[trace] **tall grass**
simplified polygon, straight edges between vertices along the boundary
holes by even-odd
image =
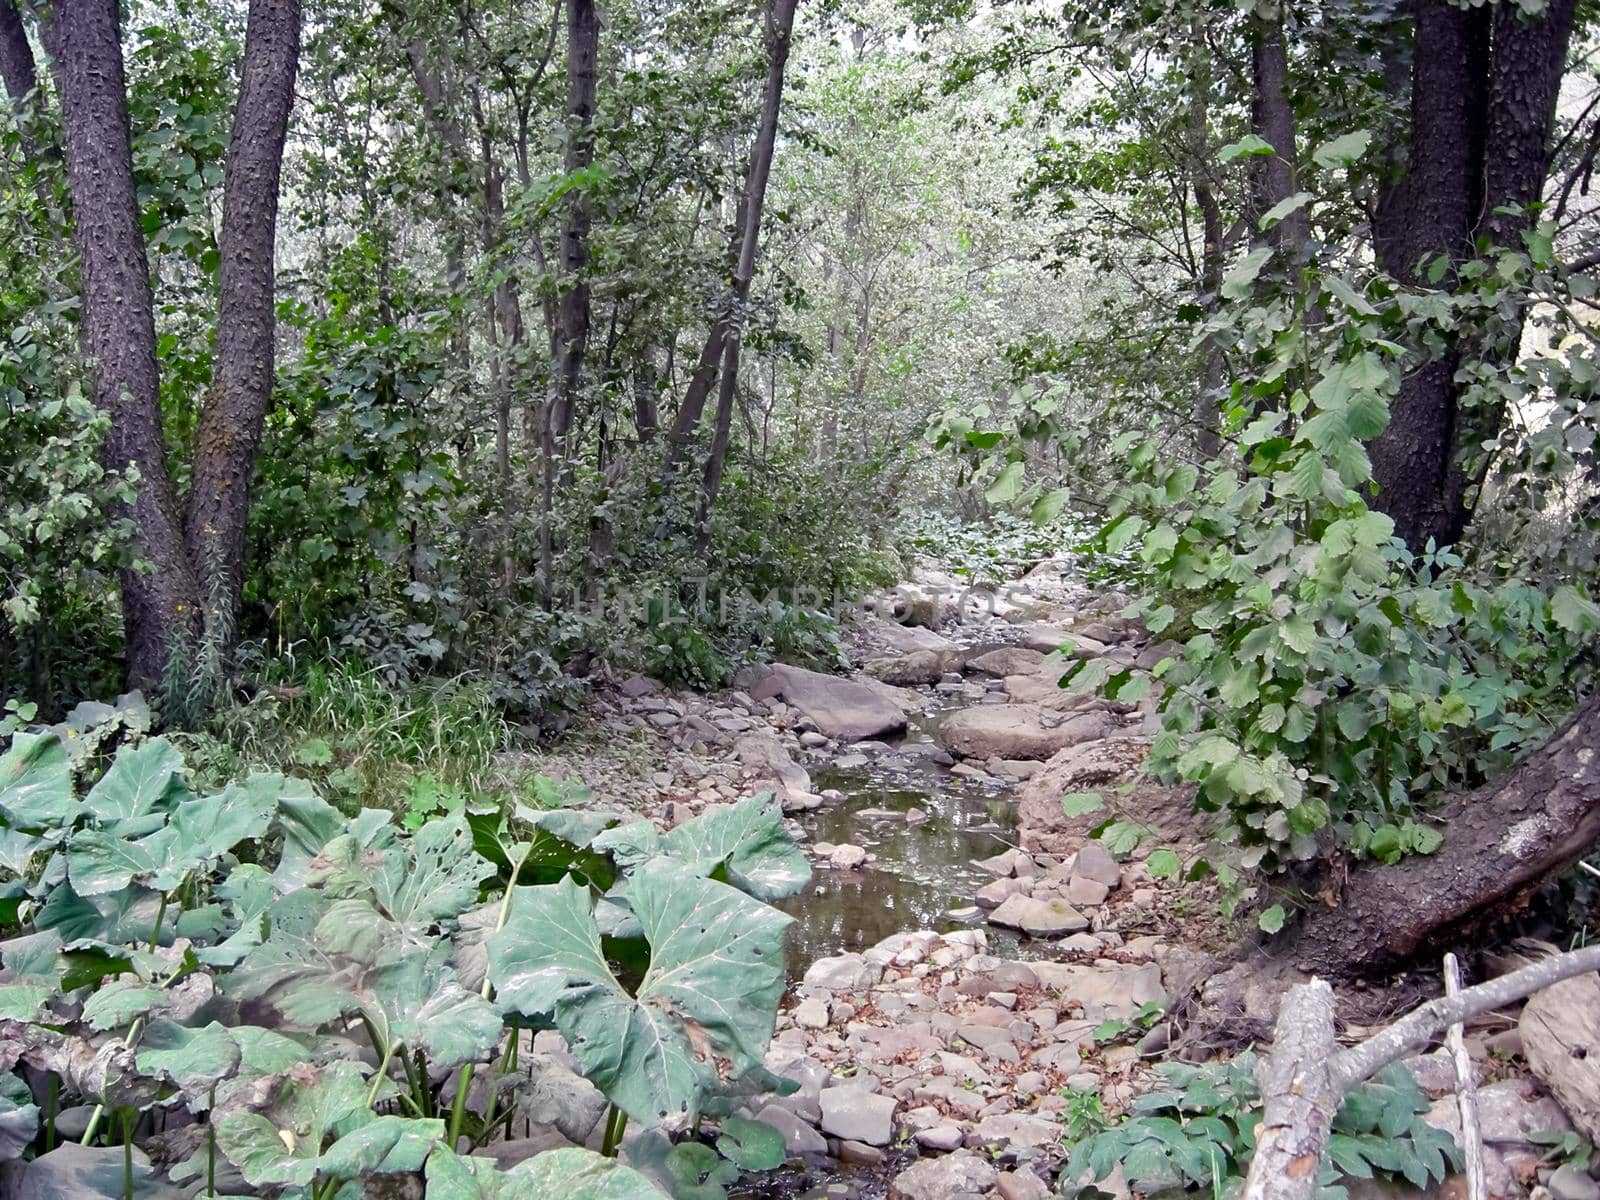
[[[405,808],[417,778],[427,776],[446,789],[467,794],[486,794],[498,788],[496,756],[510,744],[510,730],[485,684],[467,675],[393,683],[380,670],[326,661],[300,661],[290,658],[277,661],[252,699],[221,707],[202,733],[187,735],[186,748],[201,772],[225,780],[250,769],[278,770],[314,779],[330,799],[350,809],[365,807]]]

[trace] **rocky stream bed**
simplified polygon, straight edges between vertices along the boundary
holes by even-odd
[[[957,581],[930,570],[902,591],[901,621],[869,620],[854,635],[855,673],[838,677],[782,665],[748,671],[730,691],[710,697],[676,693],[639,676],[621,680],[595,703],[601,742],[630,747],[629,760],[555,755],[539,769],[584,778],[597,796],[648,814],[665,827],[760,788],[777,793],[815,867],[810,887],[782,905],[797,921],[787,935],[791,985],[766,1065],[802,1084],[793,1096],[758,1098],[747,1113],[783,1131],[793,1162],[780,1173],[743,1181],[735,1194],[759,1197],[1033,1200],[1063,1189],[1063,1115],[1075,1093],[1093,1095],[1110,1115],[1164,1081],[1155,1071],[1170,1032],[1158,1012],[1201,989],[1225,940],[1210,884],[1157,884],[1142,858],[1159,845],[1186,849],[1204,837],[1187,790],[1158,786],[1138,771],[1156,722],[1154,697],[1135,707],[1059,688],[1064,661],[1100,655],[1144,672],[1169,650],[1116,616],[1126,598],[1095,593],[1049,562],[1000,593],[953,602]],[[1573,1128],[1567,1116],[1520,1067],[1527,1027],[1501,1016],[1470,1030],[1468,1043],[1482,1077],[1492,1196],[1542,1189],[1562,1200],[1600,1200],[1600,1187],[1584,1172],[1552,1162],[1535,1136]],[[1063,795],[1095,790],[1156,835],[1119,863],[1089,834],[1108,814],[1066,816]],[[1456,1121],[1449,1061],[1436,1052],[1408,1064],[1436,1105],[1426,1119],[1447,1129]],[[1423,1195],[1402,1186],[1356,1181],[1356,1195]],[[1116,1174],[1098,1186],[1113,1195],[1129,1194]]]

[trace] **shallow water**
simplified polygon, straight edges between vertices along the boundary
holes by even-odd
[[[1015,792],[987,788],[956,777],[929,761],[909,761],[903,753],[873,756],[865,766],[817,768],[811,772],[815,790],[838,789],[846,799],[797,818],[813,842],[852,843],[877,856],[876,862],[850,872],[816,864],[809,888],[778,905],[797,919],[787,934],[786,953],[791,975],[797,977],[814,959],[843,952],[863,950],[896,933],[923,928],[944,932],[964,926],[948,910],[972,906],[975,890],[995,877],[974,866],[972,860],[999,854],[1016,842]],[[939,717],[934,714],[915,723],[902,750],[931,742],[929,730]],[[1011,954],[1016,940],[994,926],[984,926],[992,947]],[[925,823],[908,824],[904,813],[915,808],[928,814]]]

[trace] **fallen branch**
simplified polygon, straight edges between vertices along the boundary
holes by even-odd
[[[1425,1049],[1446,1028],[1525,998],[1563,980],[1600,969],[1599,945],[1550,957],[1501,977],[1431,1001],[1381,1032],[1344,1051],[1335,1050],[1332,989],[1320,978],[1291,989],[1282,1002],[1272,1050],[1261,1069],[1264,1110],[1255,1153],[1242,1200],[1309,1200],[1315,1194],[1318,1171],[1336,1113],[1346,1092],[1390,1063]]]
[[[1469,1200],[1488,1200],[1483,1145],[1480,1133],[1473,1068],[1466,1048],[1463,1024],[1454,1022],[1447,1030],[1446,1039],[1455,1070],[1462,1131],[1462,1148],[1465,1158]],[[1454,953],[1444,955],[1444,984],[1446,997],[1456,997],[1462,989],[1460,966]]]

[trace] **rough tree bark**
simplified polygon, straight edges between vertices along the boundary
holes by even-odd
[[[543,481],[541,533],[541,578],[546,604],[554,603],[554,497],[556,478],[567,451],[567,442],[577,404],[591,321],[589,288],[583,272],[587,269],[591,218],[587,187],[569,190],[558,252],[559,277],[563,288],[557,307],[554,341],[556,355],[541,434]],[[587,169],[593,161],[593,118],[595,109],[598,20],[594,0],[567,0],[567,63],[568,85],[565,172],[570,176]]]
[[[84,346],[93,360],[92,400],[111,417],[101,456],[109,469],[137,468],[140,476],[130,508],[138,555],[151,570],[126,569],[121,577],[128,683],[146,689],[161,683],[170,657],[193,645],[203,629],[199,583],[185,551],[179,512],[166,465],[159,401],[153,301],[134,186],[127,105],[116,0],[55,0],[41,29],[61,102],[68,183],[75,211],[74,238],[82,263]]]
[[[1384,267],[1398,278],[1427,282],[1427,263],[1442,258],[1449,266],[1439,283],[1448,287],[1480,234],[1517,247],[1526,218],[1494,214],[1497,207],[1538,201],[1548,169],[1550,134],[1572,27],[1574,0],[1552,0],[1539,15],[1528,17],[1516,6],[1457,7],[1446,0],[1418,0],[1414,28],[1410,135],[1405,176],[1379,210],[1373,237]],[[1389,428],[1370,447],[1380,507],[1395,520],[1397,532],[1415,549],[1431,538],[1438,544],[1457,543],[1471,515],[1471,484],[1462,451],[1494,433],[1496,420],[1464,422],[1457,373],[1466,352],[1502,362],[1517,352],[1513,337],[1496,346],[1464,346],[1454,339],[1405,377],[1393,403]]]
[[[213,638],[231,642],[240,592],[251,483],[274,378],[275,306],[274,301],[275,241],[282,158],[298,65],[301,17],[300,0],[250,0],[241,84],[225,163],[223,211],[220,242],[220,303],[214,380],[199,420],[185,526],[185,547],[199,579]]]
[[[777,127],[797,0],[772,0],[767,17],[768,73],[764,101],[750,162],[742,206],[744,219],[740,250],[733,283],[733,306],[728,318],[713,439],[703,474],[697,525],[697,543],[703,547],[708,537],[709,516],[718,496],[729,440],[746,306],[754,273],[766,189],[775,150]]]
[[[1434,855],[1409,858],[1399,865],[1365,864],[1352,871],[1337,908],[1317,907],[1308,912],[1288,956],[1306,970],[1337,979],[1376,975],[1403,965],[1428,949],[1446,949],[1476,927],[1511,910],[1552,876],[1570,868],[1600,842],[1600,697],[1591,697],[1546,744],[1498,781],[1455,799],[1444,812],[1445,842]]]
[[[1222,214],[1213,183],[1211,164],[1215,160],[1209,124],[1211,80],[1209,53],[1204,41],[1202,23],[1197,13],[1191,27],[1191,70],[1187,139],[1188,158],[1196,204],[1200,211],[1202,240],[1198,304],[1208,317],[1216,310],[1224,271]],[[1224,366],[1221,347],[1215,337],[1206,337],[1201,349],[1202,363],[1200,383],[1195,402],[1196,448],[1204,458],[1213,458],[1221,451],[1219,395],[1222,387]]]
[[[1274,153],[1253,158],[1253,184],[1260,215],[1296,193],[1297,152],[1295,118],[1289,102],[1288,54],[1281,7],[1271,18],[1258,14],[1252,17],[1252,124],[1254,132],[1273,147]],[[1267,242],[1276,247],[1297,250],[1308,241],[1309,229],[1304,207],[1281,220],[1264,234]]]

